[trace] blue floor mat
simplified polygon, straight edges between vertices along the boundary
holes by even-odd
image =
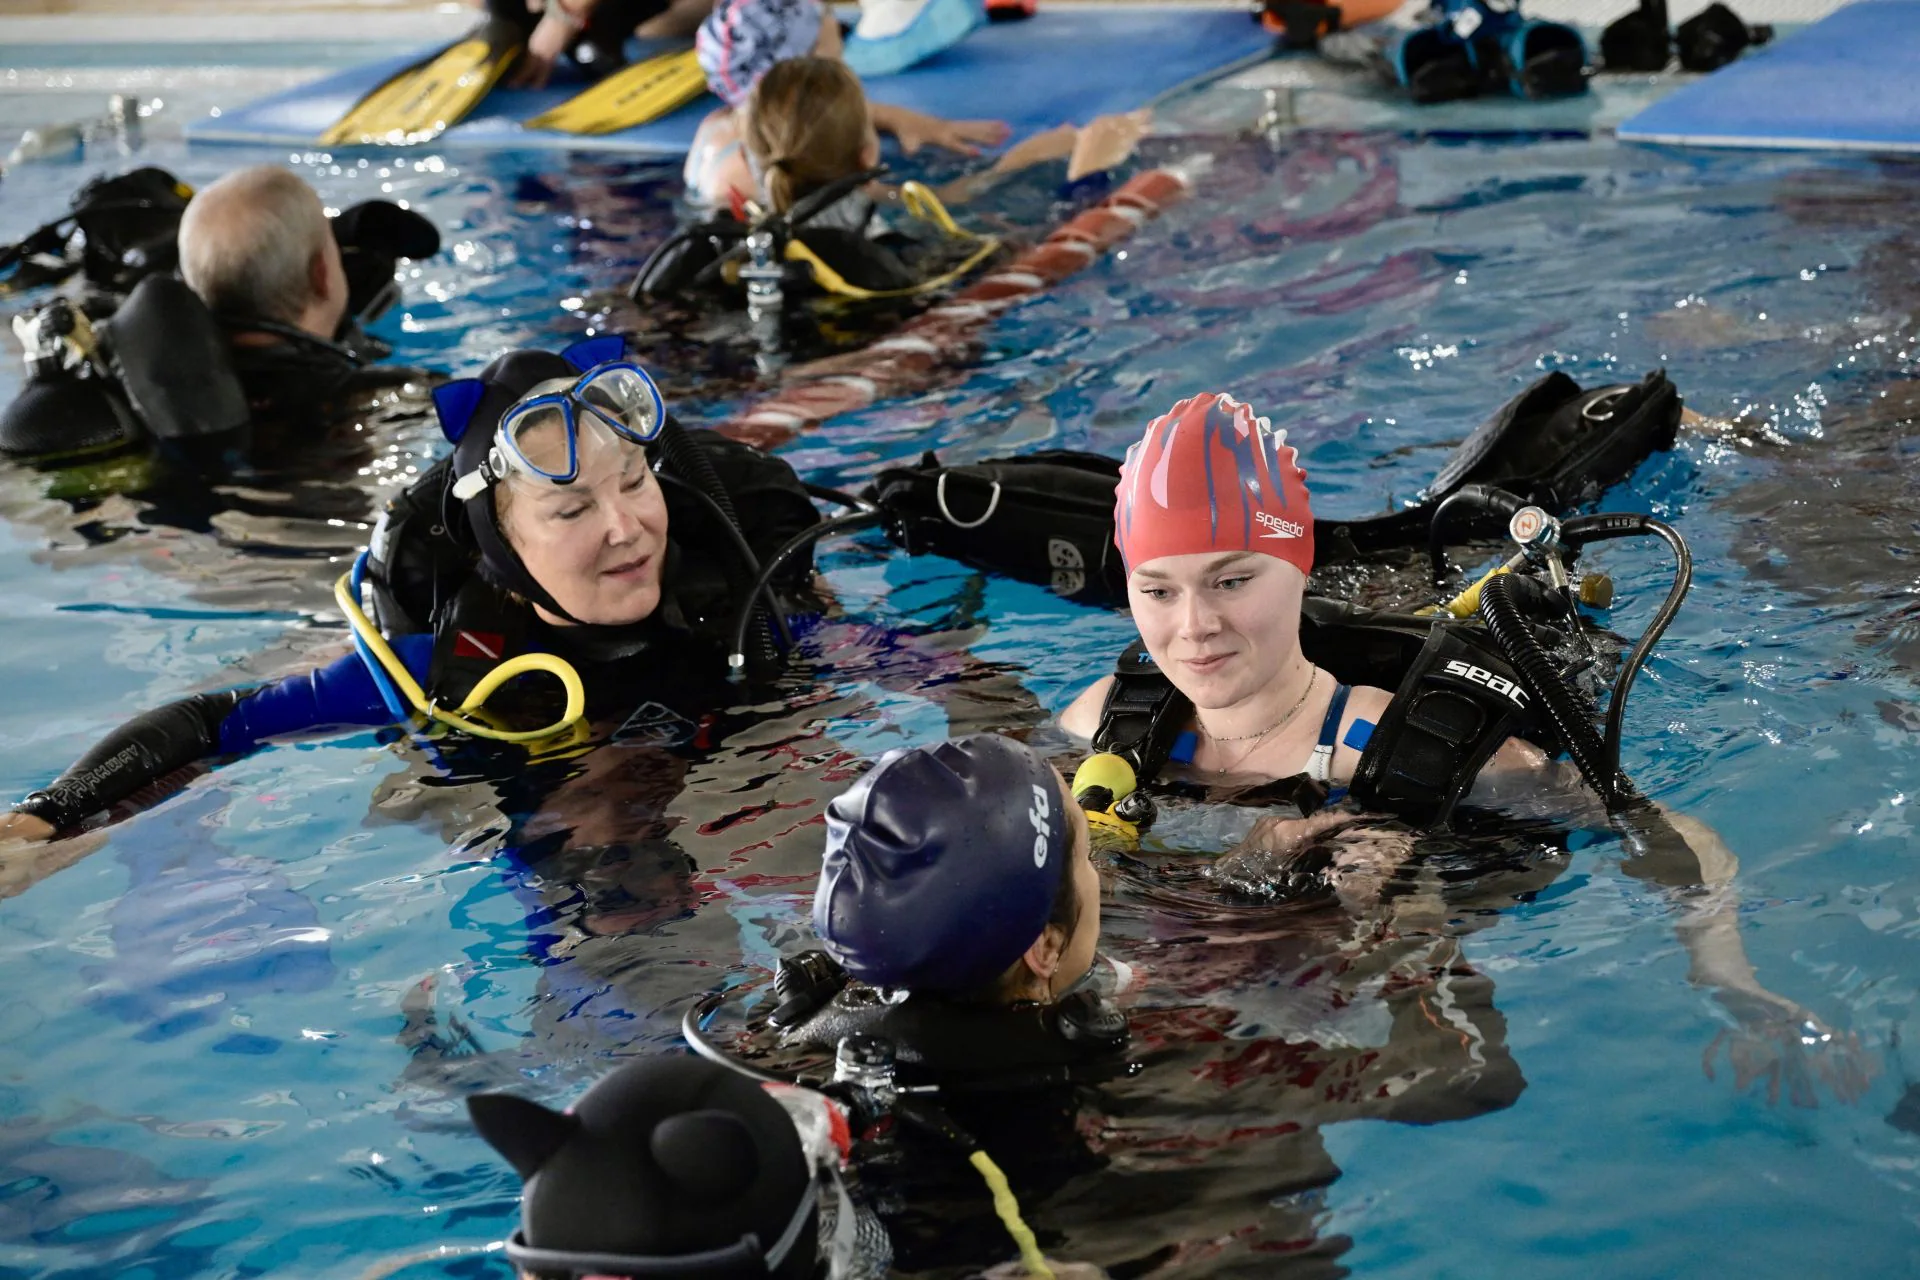
[[[868,84],[874,100],[952,118],[997,118],[1012,124],[1016,137],[1068,121],[1082,122],[1099,113],[1136,108],[1172,89],[1271,48],[1274,40],[1241,10],[1076,7],[1069,10],[1048,10],[1027,21],[990,25],[918,66]],[[711,95],[647,125],[594,138],[522,127],[521,122],[557,104],[584,87],[577,84],[538,90],[496,90],[468,118],[431,144],[434,150],[519,148],[609,151],[665,157],[685,154],[701,119],[718,104]],[[417,50],[268,97],[187,126],[187,135],[193,142],[309,145],[372,88],[422,56]],[[641,50],[636,57],[667,48],[663,45]]]
[[[1825,19],[1671,94],[1620,125],[1618,137],[1633,141],[1732,147],[1920,151],[1920,0],[1866,0],[1836,11]]]

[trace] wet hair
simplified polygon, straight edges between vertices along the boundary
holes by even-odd
[[[785,212],[811,191],[865,169],[872,132],[867,99],[856,75],[840,60],[809,56],[783,60],[773,65],[755,86],[745,106],[744,143],[759,173],[774,212]]]
[[[1066,938],[1071,938],[1077,928],[1085,905],[1080,899],[1073,861],[1081,852],[1077,847],[1078,842],[1070,836],[1066,860],[1043,928],[1058,928]],[[963,999],[973,1003],[1000,1005],[1009,1003],[1010,988],[1024,966],[1024,960],[1018,957],[1009,968],[986,987]]]
[[[311,264],[332,233],[319,197],[303,179],[283,167],[268,165],[239,170],[209,185],[189,202],[178,231],[180,271],[188,286],[216,313],[296,324],[313,299]]]

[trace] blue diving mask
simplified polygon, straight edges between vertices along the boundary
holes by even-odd
[[[456,478],[451,494],[463,503],[516,473],[553,485],[569,485],[578,478],[581,429],[597,426],[630,443],[645,445],[659,437],[667,418],[663,397],[650,375],[636,363],[620,360],[596,365],[570,384],[527,395],[502,414],[490,448],[476,469]]]

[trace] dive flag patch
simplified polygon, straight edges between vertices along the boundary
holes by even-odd
[[[457,658],[479,658],[497,661],[502,657],[505,645],[504,634],[461,630],[456,633],[453,655]]]

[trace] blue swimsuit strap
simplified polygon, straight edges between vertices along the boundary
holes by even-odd
[[[1321,747],[1331,747],[1335,744],[1339,726],[1343,718],[1352,687],[1343,683],[1337,683],[1316,744]]]

